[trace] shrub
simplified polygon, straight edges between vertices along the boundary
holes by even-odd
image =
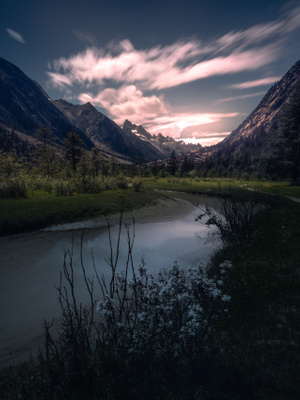
[[[59,386],[61,393],[74,393],[80,398],[80,393],[87,397],[96,396],[107,398],[140,398],[141,392],[149,390],[148,383],[153,382],[160,394],[169,392],[167,386],[162,387],[164,381],[172,382],[170,375],[175,374],[180,379],[182,369],[190,369],[193,362],[201,359],[206,352],[207,337],[220,312],[226,308],[230,297],[223,292],[225,286],[226,270],[232,266],[228,262],[224,268],[224,280],[216,282],[208,277],[208,269],[202,265],[197,268],[184,269],[175,264],[170,268],[162,268],[157,275],[152,275],[147,272],[144,262],[135,270],[132,260],[133,241],[127,227],[128,247],[128,260],[122,272],[117,272],[119,245],[122,223],[120,222],[116,253],[115,258],[112,253],[108,262],[111,268],[111,280],[107,282],[97,274],[95,265],[95,280],[88,279],[83,263],[82,267],[84,279],[90,298],[90,304],[84,306],[76,301],[72,253],[66,252],[64,263],[64,269],[58,289],[63,318],[58,340],[54,342],[50,333],[50,325],[45,322],[46,340],[46,359],[53,387]],[[94,283],[98,281],[102,294],[102,299],[97,301],[94,292]]]
[[[74,184],[75,183],[70,180],[65,180],[59,179],[54,182],[54,186],[55,190],[57,196],[72,196],[75,191],[76,193],[76,188]]]
[[[202,351],[206,336],[212,322],[222,308],[226,307],[226,302],[231,298],[222,292],[221,287],[222,282],[217,283],[208,278],[206,268],[202,265],[197,268],[183,268],[175,264],[170,268],[164,268],[159,271],[157,276],[149,275],[143,263],[132,278],[128,279],[125,272],[116,274],[114,292],[110,293],[104,291],[103,299],[97,304],[97,312],[103,317],[102,330],[106,341],[112,342],[116,352],[125,352],[131,357],[137,357],[147,349],[153,359],[167,358],[177,360],[186,361],[186,355],[196,351]]]
[[[246,244],[251,242],[255,234],[255,215],[264,208],[270,205],[270,201],[266,202],[266,196],[260,193],[256,192],[237,191],[235,192],[230,189],[224,197],[220,199],[220,213],[213,210],[210,206],[206,206],[203,214],[199,215],[197,219],[201,219],[204,216],[208,216],[207,225],[216,227],[219,235],[222,241],[225,246]]]
[[[128,182],[126,178],[123,174],[121,174],[116,177],[116,184],[119,189],[127,189],[128,187]]]
[[[139,192],[141,189],[143,185],[143,184],[142,180],[138,179],[135,179],[133,182],[133,187],[135,192]]]
[[[0,198],[7,199],[13,199],[26,198],[27,194],[27,186],[25,180],[21,177],[17,177],[19,178],[12,178],[3,180],[0,184]]]

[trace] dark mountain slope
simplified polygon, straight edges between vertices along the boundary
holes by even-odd
[[[131,132],[124,132],[118,125],[96,109],[89,103],[82,105],[74,105],[63,100],[53,101],[53,103],[69,120],[73,124],[87,135],[93,142],[96,146],[106,151],[110,152],[110,151],[121,154],[139,162],[145,162],[154,160],[160,158],[161,154],[149,143],[145,142]]]
[[[298,180],[299,175],[300,139],[300,61],[298,61],[284,76],[281,80],[274,85],[267,93],[258,106],[241,125],[226,138],[212,149],[213,161],[216,165],[221,165],[225,168],[237,169],[255,173],[259,172],[262,176],[266,176],[274,179],[290,177],[294,182]]]
[[[258,128],[263,130],[267,133],[271,127],[272,122],[276,115],[290,98],[293,94],[297,86],[299,86],[300,72],[300,59],[284,76],[284,77],[271,88],[264,97],[256,109],[246,118],[242,124],[220,143],[218,147],[222,147],[233,143],[242,137],[245,138],[254,133]]]
[[[74,127],[67,119],[52,103],[48,96],[39,85],[25,75],[19,68],[0,57],[0,123],[10,128],[20,131],[34,137],[36,130],[42,126],[46,126],[53,131],[53,139],[56,143],[61,145],[66,136]],[[92,141],[78,130],[76,130],[87,148],[92,147]]]

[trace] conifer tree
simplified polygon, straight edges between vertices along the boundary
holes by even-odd
[[[53,132],[48,126],[42,126],[36,130],[36,137],[40,143],[38,146],[36,151],[38,168],[49,177],[49,176],[53,175],[55,166],[55,156],[52,144],[52,136]]]
[[[76,172],[77,165],[80,160],[82,156],[83,152],[82,148],[83,142],[80,137],[76,134],[74,130],[73,130],[67,134],[67,138],[64,140],[65,146],[65,155],[67,159],[71,162],[72,169]]]
[[[174,150],[173,150],[170,155],[169,159],[168,160],[167,169],[169,173],[173,176],[175,176],[178,166],[177,158]]]

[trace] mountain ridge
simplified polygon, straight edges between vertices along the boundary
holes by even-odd
[[[53,101],[53,104],[78,128],[84,132],[93,142],[97,146],[101,149],[111,151],[125,155],[129,158],[138,162],[143,162],[152,161],[164,155],[159,152],[150,144],[145,142],[131,133],[132,132],[126,132],[113,121],[97,110],[90,102],[82,105],[74,105],[63,100]]]
[[[42,126],[46,126],[53,131],[53,140],[58,145],[63,145],[63,142],[67,135],[74,127],[52,103],[49,97],[39,84],[29,78],[16,66],[0,57],[0,123],[8,127],[24,133],[30,136],[34,136],[37,129]],[[77,130],[77,134],[79,135],[87,149],[92,147],[92,142],[81,131]]]
[[[208,161],[206,165],[214,164],[223,168],[239,169],[244,168],[251,172],[258,170],[257,165],[264,163],[270,169],[271,160],[276,160],[277,166],[282,156],[282,168],[287,170],[286,165],[293,163],[298,165],[296,169],[300,168],[300,143],[299,134],[300,118],[297,113],[300,108],[300,72],[300,60],[296,62],[284,76],[270,88],[259,104],[237,128],[221,142],[214,146],[203,148],[199,145],[186,144],[160,134],[152,135],[141,125],[137,125],[127,120],[121,127],[100,112],[90,103],[75,105],[63,100],[51,100],[40,85],[25,75],[19,68],[0,57],[0,145],[9,152],[10,139],[19,143],[16,147],[20,153],[24,149],[29,149],[35,146],[35,133],[43,124],[53,131],[54,145],[62,148],[67,133],[73,130],[81,137],[87,150],[95,146],[110,157],[115,156],[123,162],[145,163],[168,158],[174,151],[181,159],[187,154],[200,162]],[[296,158],[290,152],[299,154]]]
[[[233,142],[238,137],[241,135],[247,137],[255,127],[255,125],[263,125],[267,132],[271,125],[271,121],[280,110],[280,108],[288,99],[299,84],[300,74],[300,60],[297,61],[283,77],[270,88],[256,108],[251,112],[247,118],[219,144],[222,145]]]

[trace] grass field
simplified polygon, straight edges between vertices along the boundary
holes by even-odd
[[[229,179],[200,179],[163,178],[159,179],[143,179],[143,189],[136,193],[132,188],[104,191],[98,194],[75,194],[71,196],[58,196],[52,195],[42,190],[29,191],[27,199],[6,200],[0,199],[0,235],[10,234],[35,230],[54,224],[79,221],[100,215],[106,215],[120,211],[123,203],[126,210],[136,209],[149,204],[154,204],[161,195],[155,189],[164,190],[181,191],[211,195],[223,195],[233,188],[247,188],[287,196],[300,197],[300,188],[290,186],[286,183],[240,181]]]
[[[76,194],[72,196],[63,196],[59,197],[40,191],[29,194],[28,198],[24,199],[10,200],[0,200],[0,234],[10,234],[35,230],[56,224],[79,221],[101,215],[108,215],[112,213],[119,212],[124,205],[125,211],[136,209],[149,204],[153,204],[160,196],[157,192],[148,189],[137,193],[131,188],[124,190],[119,189],[117,190],[106,191],[98,194]]]

